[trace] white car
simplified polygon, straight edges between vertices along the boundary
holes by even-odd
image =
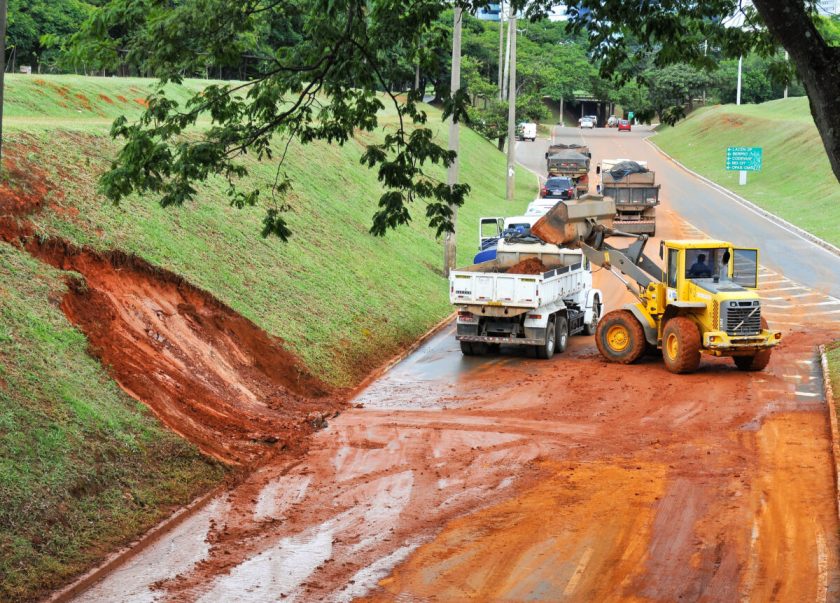
[[[537,136],[537,124],[535,123],[523,122],[518,125],[517,132],[517,137],[522,140],[526,140],[535,141]]]
[[[593,120],[592,119],[588,117],[584,117],[579,120],[579,124],[580,128],[585,128],[594,129],[595,125]]]
[[[527,216],[540,216],[544,215],[560,201],[560,199],[543,198],[539,198],[530,203],[527,208],[525,214]]]

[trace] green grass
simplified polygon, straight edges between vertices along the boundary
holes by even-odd
[[[826,358],[829,369],[829,374],[827,377],[830,381],[835,400],[828,400],[827,403],[833,403],[840,416],[840,341],[836,341],[831,344],[826,344]]]
[[[63,288],[62,275],[11,246],[0,245],[0,383],[0,601],[33,600],[101,559],[108,551],[145,531],[169,512],[220,481],[226,470],[203,457],[196,449],[162,427],[146,409],[123,393],[96,361],[86,354],[87,339],[70,325],[58,306]]]
[[[118,248],[136,253],[189,279],[284,341],[315,372],[334,385],[351,386],[450,312],[447,284],[441,275],[442,244],[426,226],[422,203],[412,208],[413,223],[379,239],[367,234],[381,191],[375,173],[358,163],[365,144],[379,137],[365,132],[344,146],[323,144],[291,145],[284,169],[294,182],[288,217],[295,236],[288,244],[259,237],[263,208],[236,210],[227,205],[223,182],[215,180],[202,187],[197,201],[183,208],[160,209],[154,198],[131,198],[116,209],[97,193],[97,177],[106,169],[117,146],[106,138],[108,124],[93,112],[71,115],[69,127],[55,121],[55,107],[26,114],[20,109],[6,124],[12,146],[25,160],[48,170],[50,183],[64,193],[54,196],[55,208],[34,218],[40,231],[104,249]],[[477,223],[479,216],[516,215],[536,196],[536,178],[523,168],[517,171],[516,202],[504,201],[505,156],[491,143],[465,128],[461,136],[461,179],[472,186],[472,193],[459,214],[458,265],[469,263],[477,247]],[[150,81],[67,76],[47,79],[41,86],[24,77],[12,77],[6,91],[12,105],[31,107],[31,96],[73,97],[78,88],[89,98],[139,96]],[[267,191],[275,177],[276,165],[248,160],[251,181]],[[429,108],[430,123],[443,140],[447,130],[436,110]],[[383,127],[393,127],[394,115],[382,115]],[[64,86],[69,92],[58,93],[55,86]],[[199,86],[198,82],[186,82],[191,90]],[[435,176],[446,178],[440,169]]]
[[[664,128],[652,141],[690,168],[746,198],[767,210],[835,245],[840,245],[840,185],[832,172],[820,137],[811,117],[807,99],[802,97],[773,101],[756,105],[728,105],[711,107],[697,111],[673,128]],[[761,172],[749,172],[747,186],[738,185],[738,172],[725,171],[725,154],[727,146],[759,146],[763,148],[763,164]]]

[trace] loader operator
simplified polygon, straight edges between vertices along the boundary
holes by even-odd
[[[688,278],[712,278],[712,271],[709,265],[705,263],[706,255],[704,254],[699,254],[695,263],[688,269]]]

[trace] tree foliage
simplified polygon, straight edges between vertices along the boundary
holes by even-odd
[[[158,78],[164,83],[207,74],[210,69],[244,78],[246,83],[214,83],[181,107],[161,90],[149,97],[149,107],[137,123],[115,122],[112,133],[125,144],[103,182],[108,196],[117,201],[129,193],[149,191],[158,194],[164,204],[180,204],[195,196],[195,184],[218,173],[228,178],[231,203],[241,207],[264,203],[258,190],[240,190],[246,170],[240,158],[246,153],[276,161],[279,169],[272,199],[292,186],[282,173],[282,151],[291,139],[345,144],[357,129],[372,131],[380,127],[378,114],[386,105],[397,114],[399,125],[365,150],[363,164],[376,169],[384,190],[371,229],[377,235],[410,220],[413,201],[423,200],[428,221],[439,234],[451,230],[452,208],[463,203],[467,187],[451,187],[430,177],[429,165],[448,166],[455,157],[435,140],[419,102],[425,85],[412,89],[415,65],[430,80],[448,115],[459,121],[467,116],[471,100],[486,94],[497,72],[498,32],[465,17],[466,87],[453,96],[447,90],[452,3],[438,0],[109,0],[72,39],[68,60],[90,62],[107,69],[129,68]],[[691,98],[721,61],[752,53],[767,59],[776,80],[790,79],[794,64],[812,101],[813,112],[836,173],[840,174],[840,106],[840,49],[824,42],[811,1],[785,3],[785,19],[773,0],[755,0],[748,5],[736,0],[582,0],[568,5],[569,28],[540,21],[554,0],[513,0],[513,8],[522,10],[518,88],[526,108],[543,95],[557,99],[581,87],[603,99],[642,97],[673,119],[680,117],[681,99]],[[268,201],[264,233],[288,237],[281,203]],[[495,129],[503,103],[493,100],[485,127]],[[486,3],[482,0],[455,0],[468,14]],[[759,98],[768,91],[761,81],[749,82]],[[730,16],[743,16],[744,27],[731,27]],[[790,52],[790,63],[778,59],[782,45]],[[200,116],[210,119],[210,128],[196,128]]]

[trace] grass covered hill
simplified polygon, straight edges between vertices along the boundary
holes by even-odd
[[[358,163],[366,141],[379,137],[365,132],[345,146],[321,144],[291,147],[285,168],[294,182],[288,217],[295,235],[289,243],[259,237],[263,208],[240,210],[229,207],[221,180],[207,182],[194,204],[163,210],[154,199],[133,197],[116,208],[98,193],[97,181],[119,147],[108,136],[111,121],[119,115],[138,116],[152,85],[150,80],[9,75],[7,79],[4,130],[4,172],[0,187],[0,214],[34,205],[41,207],[30,219],[39,235],[58,236],[77,244],[131,253],[178,274],[284,341],[311,372],[337,387],[351,386],[450,312],[446,282],[441,276],[442,244],[424,224],[424,206],[413,207],[415,222],[379,239],[367,234],[381,191],[374,173]],[[102,559],[109,552],[140,534],[172,510],[222,481],[226,470],[160,424],[145,407],[124,394],[100,364],[89,355],[87,339],[67,321],[59,306],[65,286],[64,275],[16,248],[0,242],[0,600],[34,600]],[[536,193],[535,175],[521,169],[517,174],[517,200],[504,201],[505,157],[491,144],[467,129],[461,135],[461,176],[474,190],[460,214],[459,263],[469,263],[477,245],[478,216],[519,214]],[[250,163],[252,181],[267,189],[275,176],[274,165]],[[186,81],[185,87],[170,89],[182,101],[203,83]],[[429,110],[440,137],[447,135],[437,111]],[[384,127],[391,127],[394,117],[385,113]]]
[[[840,185],[831,170],[821,138],[810,114],[807,97],[798,97],[751,105],[724,105],[700,109],[674,127],[665,127],[652,141],[690,168],[746,198],[767,210],[835,245],[840,245]],[[764,148],[762,171],[749,173],[747,186],[738,185],[738,172],[725,171],[725,153],[728,146],[756,146]]]
[[[375,173],[358,163],[365,144],[375,137],[361,132],[356,140],[343,146],[325,144],[291,145],[285,169],[293,181],[289,219],[295,237],[288,243],[259,237],[262,208],[238,210],[228,205],[222,180],[211,181],[201,190],[198,201],[182,208],[161,209],[153,199],[133,198],[116,208],[97,193],[97,180],[118,147],[107,136],[110,119],[119,114],[136,115],[150,87],[150,81],[67,76],[46,78],[11,76],[8,82],[8,137],[17,156],[45,170],[52,185],[61,190],[61,199],[35,219],[40,231],[103,249],[117,248],[137,254],[184,277],[208,291],[274,335],[283,338],[314,372],[336,386],[350,386],[450,312],[447,287],[441,276],[442,244],[426,226],[422,204],[412,208],[414,223],[380,238],[367,234],[381,191]],[[465,127],[461,137],[460,178],[471,185],[473,191],[459,215],[458,249],[459,264],[469,262],[477,246],[477,223],[479,216],[516,215],[536,196],[536,176],[519,168],[515,203],[504,201],[505,157],[492,144]],[[251,162],[251,178],[268,189],[275,176],[275,165]],[[444,139],[447,131],[436,110],[429,108],[430,120]],[[394,116],[385,113],[382,120],[386,128],[393,124]],[[199,88],[200,82],[186,82],[189,89]],[[176,97],[185,97],[184,90],[172,89]]]

